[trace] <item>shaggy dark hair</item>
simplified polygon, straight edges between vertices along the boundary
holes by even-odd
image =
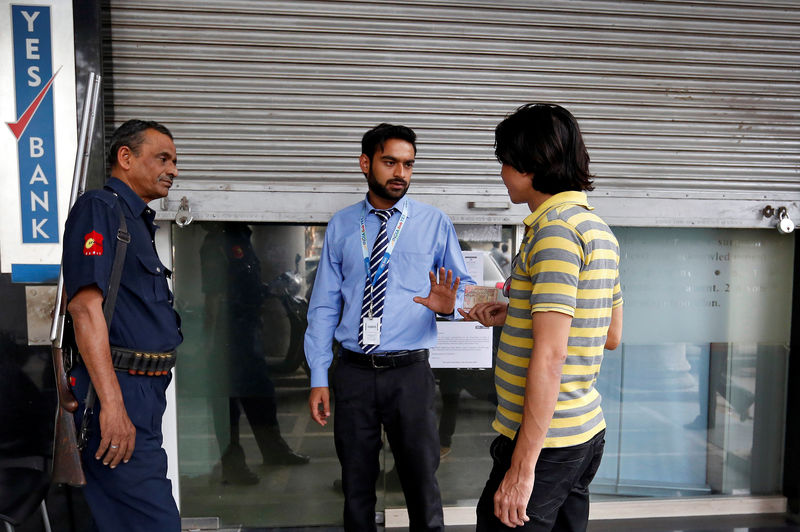
[[[589,157],[577,121],[569,111],[555,104],[525,104],[508,116],[495,129],[495,155],[500,163],[509,165],[519,172],[533,174],[532,185],[535,190],[547,194],[555,194],[565,191],[590,191],[594,189],[589,171]]]

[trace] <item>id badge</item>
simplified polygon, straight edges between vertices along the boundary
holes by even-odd
[[[364,317],[362,323],[362,337],[365,345],[379,345],[380,343],[381,317]]]

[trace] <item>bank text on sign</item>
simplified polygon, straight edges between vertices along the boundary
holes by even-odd
[[[52,84],[57,72],[53,73],[52,56],[51,15],[49,6],[34,6],[12,5],[12,27],[15,94],[17,121],[8,125],[17,142],[19,170],[22,243],[58,243],[59,237],[56,167],[54,110]]]

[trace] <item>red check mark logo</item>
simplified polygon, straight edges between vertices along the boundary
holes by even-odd
[[[51,86],[55,77],[61,69],[60,66],[47,83],[21,116],[17,122],[7,123],[7,124],[18,141],[21,136],[33,117]]]

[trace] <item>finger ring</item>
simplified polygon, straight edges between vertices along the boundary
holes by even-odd
[[[115,449],[119,447],[118,445],[111,445],[110,447],[113,449]]]

